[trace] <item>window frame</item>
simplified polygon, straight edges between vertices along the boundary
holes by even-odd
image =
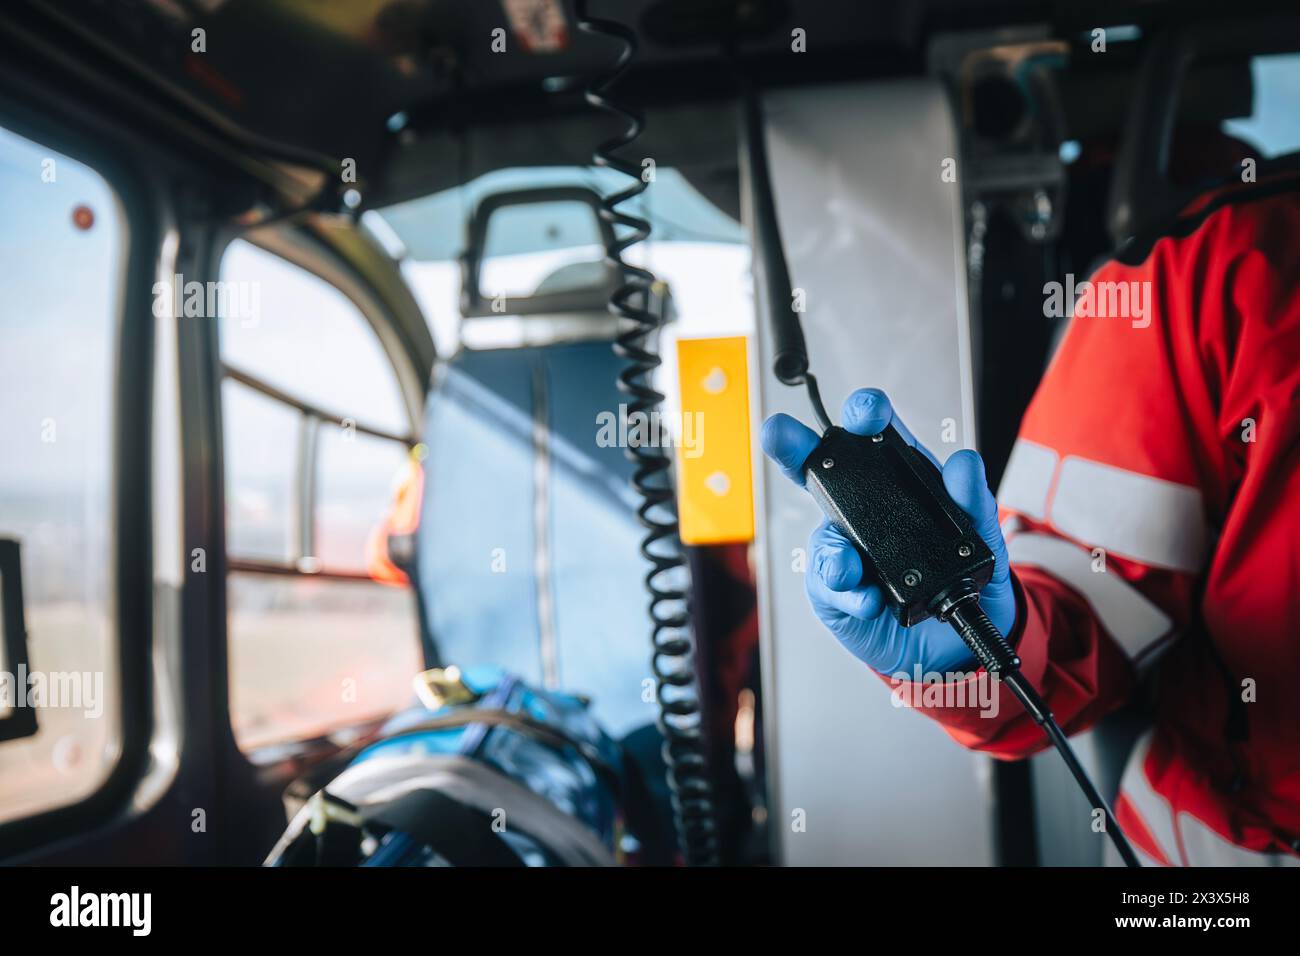
[[[311,736],[287,738],[280,742],[245,750],[239,747],[233,728],[228,577],[237,573],[371,584],[375,587],[387,587],[361,571],[320,567],[305,570],[298,562],[313,542],[319,443],[315,436],[322,424],[342,425],[347,419],[359,433],[401,444],[411,451],[419,442],[428,379],[415,368],[416,360],[402,340],[384,333],[396,325],[384,299],[328,241],[307,225],[282,225],[244,232],[228,232],[212,247],[209,273],[221,278],[224,259],[233,240],[239,239],[319,279],[346,298],[379,343],[402,400],[408,426],[406,435],[322,407],[224,361],[219,334],[213,333],[211,347],[216,379],[214,437],[218,451],[214,465],[220,488],[222,614],[218,638],[223,642],[226,673],[223,722],[235,749],[249,764],[260,764],[259,752],[282,754],[287,748],[330,749],[329,738],[352,725],[330,726]],[[298,438],[292,486],[296,552],[286,561],[236,557],[230,550],[225,520],[227,487],[223,387],[227,380],[298,412]],[[412,601],[413,638],[427,667],[436,663],[419,590],[412,581],[407,590]],[[377,723],[371,715],[356,722],[356,728],[368,728]],[[310,521],[304,509],[311,509]]]
[[[331,411],[292,394],[222,360],[221,365],[221,385],[233,382],[298,413],[296,450],[291,488],[292,500],[290,509],[294,519],[294,551],[287,561],[239,557],[227,545],[226,564],[228,572],[295,576],[328,580],[345,580],[377,583],[364,571],[320,566],[313,568],[303,566],[307,560],[316,558],[315,533],[318,502],[317,488],[319,473],[319,428],[327,424],[345,427],[349,422],[356,432],[403,445],[409,453],[419,442],[412,434],[401,435]]]
[[[98,788],[82,799],[0,823],[0,860],[97,828],[130,811],[131,797],[147,772],[154,725],[152,658],[153,646],[153,435],[154,365],[153,284],[158,275],[168,203],[159,186],[130,162],[125,143],[92,136],[90,124],[76,124],[71,117],[50,118],[52,110],[35,110],[12,89],[0,90],[0,124],[7,130],[80,163],[102,178],[114,195],[126,233],[118,277],[111,382],[110,490],[108,511],[109,613],[118,672],[118,754]],[[29,87],[22,91],[32,96],[48,96],[46,89]]]

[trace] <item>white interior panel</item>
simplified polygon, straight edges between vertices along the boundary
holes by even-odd
[[[793,284],[807,294],[804,327],[813,366],[832,417],[838,420],[840,403],[856,386],[884,387],[913,431],[941,458],[973,441],[973,411],[959,185],[941,181],[942,163],[957,156],[952,116],[942,89],[927,80],[910,80],[780,92],[766,96],[767,140],[778,214]],[[884,683],[842,649],[812,614],[792,560],[821,516],[814,503],[765,460],[758,467],[765,710],[775,848],[785,865],[894,864],[986,864],[992,861],[988,761],[957,746],[927,717],[895,708]],[[763,418],[782,410],[810,422],[811,415],[804,391],[782,386],[771,373],[772,342],[761,311],[755,405]],[[955,442],[943,443],[946,418],[955,429]]]

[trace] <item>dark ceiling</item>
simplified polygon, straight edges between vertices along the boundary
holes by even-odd
[[[574,29],[572,0],[6,0],[0,12],[0,41],[51,59],[86,84],[152,104],[269,158],[332,171],[343,157],[354,158],[366,185],[383,192],[394,157],[406,150],[429,152],[429,142],[467,128],[591,117],[573,80],[608,65],[618,45]],[[928,41],[937,33],[1041,23],[1058,36],[1071,36],[1091,26],[1136,23],[1148,26],[1246,5],[1174,0],[1072,2],[1034,0],[591,0],[591,13],[635,25],[643,43],[623,88],[629,99],[655,109],[730,99],[741,71],[770,86],[921,72]],[[540,3],[560,3],[565,23],[553,51],[531,50],[510,10]],[[791,32],[805,30],[807,53],[791,51]],[[493,30],[505,29],[506,51],[493,51]],[[204,51],[193,50],[193,30],[204,30]]]

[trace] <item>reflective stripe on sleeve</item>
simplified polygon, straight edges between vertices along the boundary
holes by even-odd
[[[1050,504],[1050,520],[1063,534],[1152,566],[1187,572],[1200,571],[1206,558],[1208,537],[1199,489],[1077,457],[1066,457],[1062,463],[1056,489]]]
[[[1192,573],[1202,570],[1209,550],[1210,536],[1203,511],[1200,489],[1076,456],[1061,457],[1050,447],[1019,439],[1012,450],[997,496],[1000,505],[1033,519],[1051,523],[1060,533],[1085,544],[1154,567]]]
[[[1036,519],[1042,520],[1046,518],[1049,492],[1058,460],[1056,452],[1050,448],[1018,438],[1013,448],[998,490],[997,499],[1000,504]]]
[[[1173,810],[1168,801],[1154,790],[1146,776],[1145,764],[1154,731],[1148,730],[1137,742],[1126,763],[1119,789],[1142,822],[1164,857],[1175,865],[1184,865],[1174,827]]]
[[[1177,816],[1177,824],[1188,866],[1245,867],[1300,867],[1300,857],[1284,854],[1259,852],[1236,845],[1188,813],[1180,812]]]
[[[1145,767],[1154,731],[1148,730],[1137,742],[1127,761],[1120,786],[1122,796],[1141,821],[1165,858],[1176,866],[1262,866],[1293,867],[1300,866],[1300,857],[1282,853],[1263,853],[1238,846],[1185,811],[1175,814],[1169,801],[1154,790],[1147,777]]]
[[[1024,532],[1011,535],[1007,542],[1010,561],[1013,565],[1034,566],[1043,569],[1078,592],[1088,603],[1105,629],[1131,660],[1144,665],[1150,662],[1148,653],[1169,631],[1171,622],[1166,615],[1114,571],[1094,571],[1092,554],[1073,543],[1047,534]]]

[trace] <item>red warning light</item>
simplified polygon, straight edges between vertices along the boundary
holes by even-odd
[[[87,231],[93,227],[94,221],[94,214],[90,207],[84,205],[80,205],[74,208],[72,219],[75,227],[82,231]]]

